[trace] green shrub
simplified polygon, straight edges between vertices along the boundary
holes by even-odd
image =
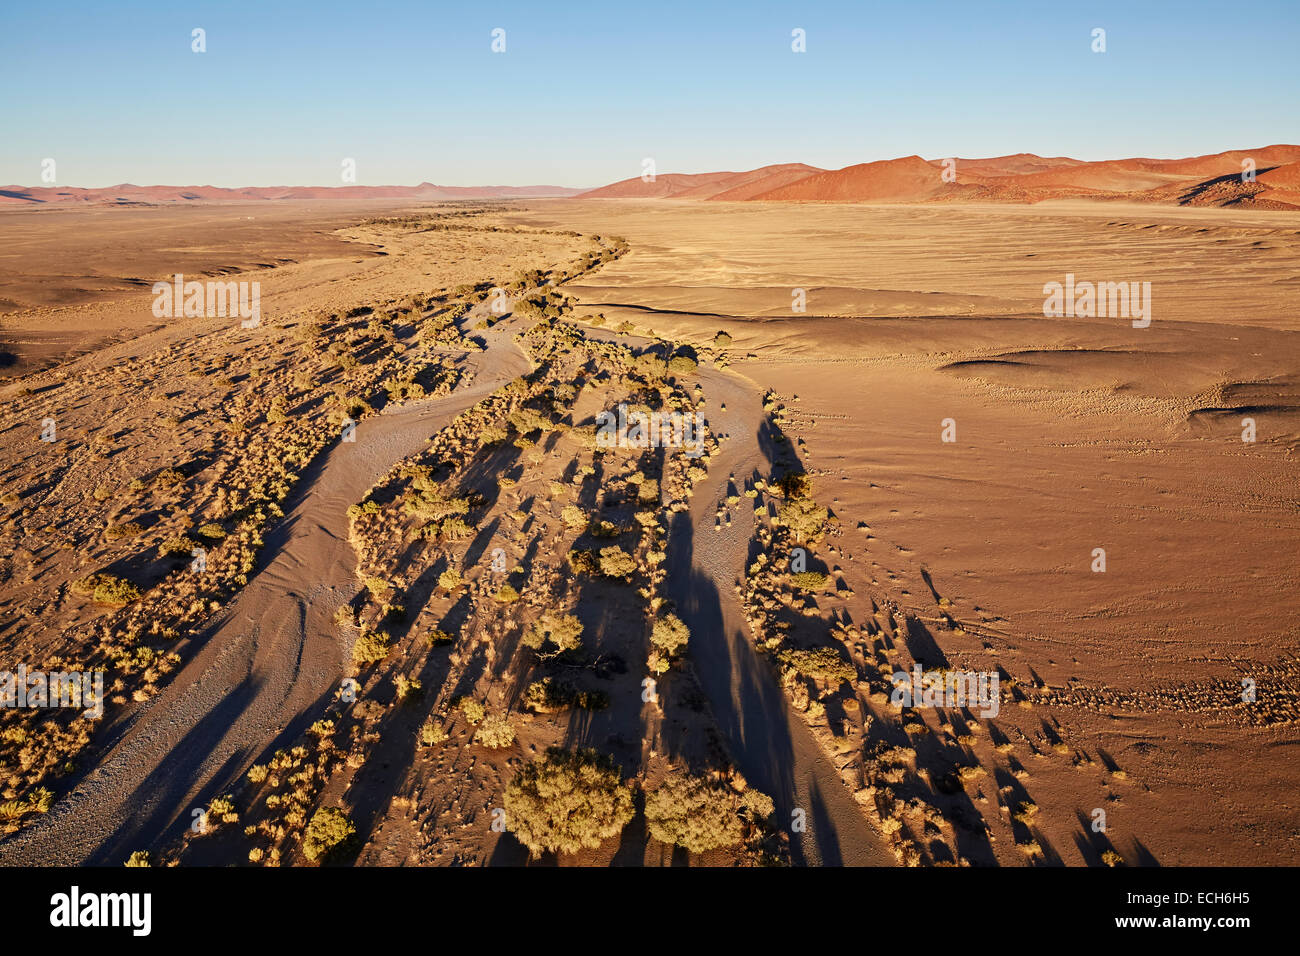
[[[693,853],[739,844],[743,837],[743,822],[738,813],[738,797],[734,792],[697,777],[673,776],[646,796],[645,813],[647,828],[651,836],[662,842],[681,846]]]
[[[391,642],[388,633],[381,631],[363,632],[358,638],[353,649],[353,661],[358,666],[364,666],[368,664],[380,662],[386,658],[389,652]]]
[[[143,533],[144,529],[138,522],[130,521],[122,523],[111,525],[107,527],[105,534],[108,539],[112,541],[135,537]]]
[[[516,735],[513,727],[508,719],[499,715],[489,715],[484,718],[474,735],[474,742],[492,749],[503,749],[513,744]]]
[[[397,701],[404,703],[409,702],[418,698],[422,692],[422,684],[418,679],[404,675],[397,675],[394,680],[396,691]]]
[[[635,573],[637,567],[633,557],[616,545],[604,548],[600,550],[599,564],[601,573],[607,577],[620,578],[626,578]]]
[[[654,621],[650,640],[653,647],[668,658],[675,658],[685,651],[690,635],[687,625],[674,614],[669,613]]]
[[[159,547],[160,554],[164,556],[178,555],[187,557],[191,556],[193,550],[199,547],[197,542],[185,535],[175,535],[165,540]]]
[[[207,819],[210,824],[221,823],[237,823],[239,818],[233,801],[229,795],[224,795],[213,799],[208,808]]]
[[[435,720],[431,719],[421,727],[419,736],[421,744],[425,746],[433,746],[443,742],[447,739],[448,735],[443,725]]]
[[[610,702],[609,694],[599,691],[579,691],[570,684],[550,677],[546,677],[530,684],[524,693],[524,705],[540,713],[562,710],[571,707],[594,711],[606,709]]]
[[[308,859],[314,861],[328,857],[338,852],[353,840],[357,828],[341,809],[330,807],[322,807],[315,812],[305,831],[303,841],[303,852]]]
[[[523,644],[539,652],[552,653],[561,653],[573,650],[580,646],[583,626],[575,615],[560,614],[546,611],[538,621],[533,623],[521,638]]]
[[[459,703],[459,707],[468,722],[472,725],[476,725],[485,719],[486,711],[484,705],[480,702],[471,698],[465,697]]]
[[[792,584],[797,588],[808,590],[818,590],[824,587],[828,579],[826,574],[821,572],[809,571],[804,571],[793,574],[791,578]]]
[[[843,681],[856,679],[857,673],[853,665],[842,658],[836,650],[827,646],[813,649],[786,649],[778,652],[777,659],[786,666],[792,668],[802,676],[811,677],[828,682],[837,684]]]
[[[810,498],[801,497],[787,500],[781,506],[776,520],[778,524],[788,528],[799,541],[814,541],[822,534],[829,512]]]
[[[537,859],[545,852],[574,853],[582,849],[595,849],[603,840],[616,836],[635,815],[631,795],[622,783],[620,770],[612,760],[592,750],[567,751],[552,747],[542,759],[528,763],[506,787],[505,802],[507,826]]]
[[[139,588],[122,578],[106,573],[101,572],[76,581],[72,586],[73,590],[79,593],[90,595],[96,603],[112,606],[123,606],[139,598],[142,594]]]

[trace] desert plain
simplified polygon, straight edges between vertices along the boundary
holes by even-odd
[[[430,202],[386,199],[0,209],[0,374],[0,668],[104,669],[104,715],[8,709],[0,713],[0,863],[300,864],[320,857],[307,833],[323,808],[347,818],[350,863],[399,865],[558,864],[1154,865],[1291,863],[1300,847],[1300,627],[1295,614],[1300,418],[1300,212],[1071,198],[1026,203],[687,202],[639,197]],[[572,771],[612,779],[598,841],[531,855],[525,817],[546,801],[520,782],[552,746],[600,755]],[[174,275],[261,283],[261,322],[154,316],[151,286]],[[898,707],[890,675],[921,669],[999,674],[998,707]],[[699,418],[703,451],[599,443],[598,415],[621,404]],[[1044,315],[1045,284],[1078,281],[1150,283],[1149,318]]]

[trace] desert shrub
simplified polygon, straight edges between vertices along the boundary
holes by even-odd
[[[96,603],[113,606],[123,606],[139,598],[142,594],[139,588],[122,578],[106,573],[98,573],[76,581],[72,587],[79,593],[90,595]]]
[[[818,538],[823,532],[828,515],[827,509],[819,506],[810,498],[800,497],[786,500],[781,506],[776,520],[778,524],[788,528],[799,541],[812,541]]]
[[[524,407],[512,412],[507,419],[519,434],[524,435],[537,431],[546,431],[552,427],[552,422],[544,415],[535,409]]]
[[[431,719],[420,728],[419,738],[422,745],[427,746],[433,746],[442,743],[447,739],[448,735],[443,725],[435,720]]]
[[[734,792],[697,777],[673,776],[646,796],[645,813],[647,827],[651,836],[665,843],[681,846],[693,853],[739,844],[743,837],[743,823],[738,814],[738,799]]]
[[[382,661],[387,657],[390,647],[390,637],[386,632],[380,631],[362,633],[358,638],[353,649],[353,659],[356,666],[361,666]]]
[[[219,541],[224,539],[228,534],[220,524],[211,521],[200,526],[197,530],[198,535],[209,540]]]
[[[574,650],[580,646],[583,626],[575,615],[546,612],[527,629],[522,639],[523,644],[539,652],[558,653]]]
[[[591,711],[607,709],[610,702],[609,695],[601,691],[579,691],[568,682],[549,677],[530,683],[524,694],[524,704],[531,709],[542,713],[574,707]]]
[[[513,744],[516,735],[513,727],[508,719],[499,715],[489,715],[484,718],[474,735],[474,742],[492,749],[503,749]]]
[[[237,823],[239,818],[233,801],[229,795],[224,795],[213,799],[208,808],[207,817],[209,823]]]
[[[714,346],[721,348],[729,347],[732,343],[732,338],[725,330],[719,330],[715,335],[713,342]]]
[[[760,824],[770,819],[775,812],[775,804],[771,797],[759,791],[752,789],[748,789],[741,795],[740,804],[740,812],[753,822]]]
[[[108,539],[113,541],[135,537],[143,533],[144,529],[138,522],[131,521],[110,525],[106,528],[105,535]]]
[[[295,328],[295,336],[305,342],[313,341],[319,338],[323,331],[322,323],[318,321],[300,322]]]
[[[476,725],[484,720],[486,713],[484,705],[480,702],[471,698],[465,697],[459,703],[459,707],[468,722],[472,725]]]
[[[636,570],[636,564],[631,555],[615,545],[601,549],[599,559],[600,572],[607,577],[624,578],[631,576]]]
[[[182,483],[186,480],[185,474],[178,469],[169,467],[161,470],[154,476],[153,481],[156,484],[163,487],[173,487]]]
[[[635,369],[647,380],[651,382],[660,382],[666,375],[670,364],[653,351],[647,351],[637,355],[635,362]]]
[[[404,675],[397,675],[394,680],[398,702],[408,702],[419,697],[422,691],[422,684],[418,679]]]
[[[1031,801],[1025,801],[1017,804],[1011,815],[1014,820],[1027,825],[1039,811],[1039,806]]]
[[[589,526],[589,532],[593,537],[610,539],[619,537],[623,532],[623,528],[615,523],[601,519],[603,520],[593,521]]]
[[[587,518],[582,509],[574,505],[568,505],[562,509],[561,516],[566,526],[573,529],[584,527],[587,523]]]
[[[403,505],[406,512],[435,520],[441,519],[454,515],[466,515],[469,510],[469,502],[467,498],[448,495],[441,486],[427,478],[417,477],[403,495]]]
[[[698,361],[693,357],[686,354],[676,354],[668,361],[668,371],[678,374],[689,374],[695,372],[698,368]]]
[[[782,664],[793,669],[802,676],[814,678],[832,683],[855,679],[858,673],[852,664],[844,660],[834,649],[826,647],[811,649],[786,649],[778,652],[777,657]]]
[[[439,540],[453,542],[460,541],[472,535],[474,530],[472,526],[459,516],[452,516],[444,519],[440,522],[434,523],[436,527],[436,536]]]
[[[315,811],[305,831],[303,839],[303,852],[308,859],[314,861],[330,856],[346,846],[356,834],[356,827],[341,809],[330,807],[323,807]]]
[[[446,646],[455,643],[455,635],[439,628],[432,628],[426,633],[425,638],[428,644],[432,647]]]
[[[527,764],[506,787],[505,802],[507,826],[536,858],[545,852],[570,853],[598,847],[603,840],[617,835],[634,815],[631,795],[622,782],[620,769],[611,759],[591,750],[568,751],[552,747],[542,759]]]
[[[495,600],[501,603],[513,603],[519,600],[520,596],[519,592],[511,584],[505,584],[498,590],[494,596]]]
[[[439,586],[449,591],[458,589],[462,583],[462,576],[460,571],[455,568],[448,568],[440,573],[438,581]]]
[[[479,432],[479,437],[484,445],[489,445],[498,444],[505,441],[509,434],[507,430],[503,427],[495,425],[486,425]]]
[[[650,639],[652,645],[656,650],[670,658],[676,657],[686,650],[690,635],[687,625],[675,615],[670,613],[661,617],[654,622]]]
[[[267,779],[269,772],[269,768],[265,765],[255,765],[249,768],[247,775],[249,781],[255,784],[261,784]]]
[[[132,853],[124,865],[129,868],[146,868],[151,866],[150,855],[148,851],[139,850]]]
[[[175,535],[165,540],[159,547],[160,554],[164,556],[178,555],[189,557],[195,549],[199,547],[197,542],[185,535]]]
[[[594,551],[579,549],[574,549],[567,554],[567,561],[573,573],[595,574],[602,570],[599,561]]]
[[[791,578],[791,583],[797,588],[808,590],[818,590],[825,586],[827,579],[827,575],[821,572],[808,571],[794,573]]]

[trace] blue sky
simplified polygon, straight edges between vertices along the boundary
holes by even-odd
[[[342,159],[354,158],[359,184],[549,184],[591,186],[639,175],[643,157],[654,157],[658,173],[747,168],[795,160],[829,168],[916,153],[929,158],[1027,152],[1098,159],[1137,155],[1180,156],[1300,140],[1300,2],[1060,2],[626,3],[242,2],[128,2],[8,4],[0,31],[0,183],[39,185],[42,158],[55,158],[59,184],[339,185]],[[791,29],[807,31],[807,53],[791,53]],[[206,30],[207,53],[191,52],[191,30]],[[1095,26],[1107,30],[1105,54],[1090,50]],[[491,30],[506,30],[506,53],[491,52]]]

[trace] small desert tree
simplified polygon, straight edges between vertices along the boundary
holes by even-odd
[[[615,545],[600,549],[599,564],[601,572],[607,577],[624,578],[631,576],[636,570],[635,560],[618,546]]]
[[[309,860],[315,860],[326,857],[348,843],[356,835],[356,827],[341,809],[330,807],[322,807],[315,812],[305,831],[303,839],[303,851]]]
[[[656,620],[653,625],[650,640],[654,653],[656,668],[660,674],[669,667],[667,662],[680,656],[686,649],[690,635],[687,625],[674,614],[668,613]]]
[[[524,634],[521,643],[541,653],[557,654],[573,650],[580,646],[583,626],[575,615],[561,614],[546,611],[538,621],[533,623]]]
[[[738,813],[739,797],[733,791],[697,777],[673,776],[647,795],[645,806],[647,826],[651,836],[663,842],[681,846],[693,853],[739,844],[743,837],[743,822]]]
[[[631,795],[622,782],[620,769],[611,759],[591,750],[568,751],[552,747],[544,757],[525,766],[507,786],[505,800],[507,826],[536,858],[545,852],[570,853],[598,847],[603,840],[617,835],[634,815]]]

